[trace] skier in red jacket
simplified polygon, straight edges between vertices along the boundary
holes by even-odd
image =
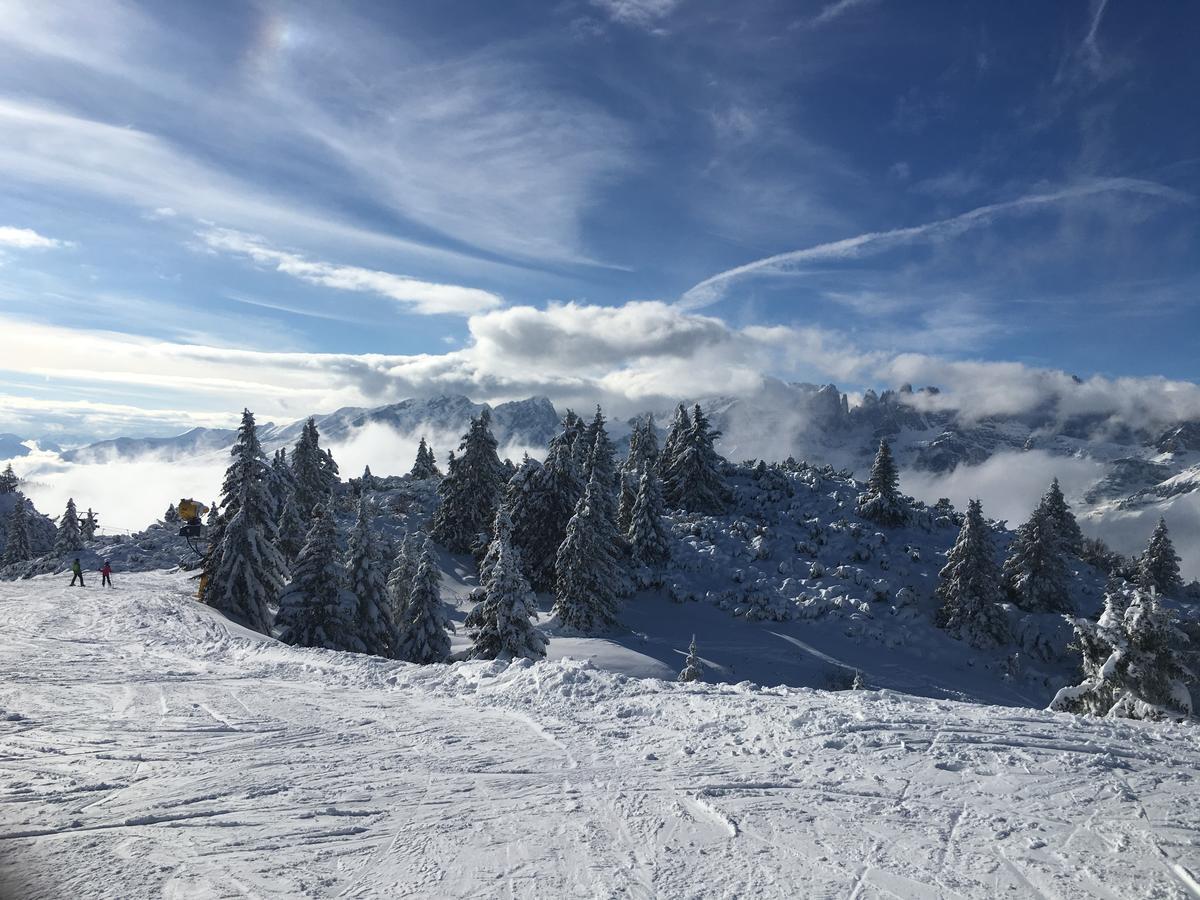
[[[102,577],[102,586],[108,585],[107,586],[112,587],[111,577],[111,567],[110,562],[106,560],[100,570]]]

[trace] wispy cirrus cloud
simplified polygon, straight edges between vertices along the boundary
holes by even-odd
[[[810,28],[818,28],[857,10],[877,4],[881,0],[837,0],[822,8],[817,15],[803,23],[803,27]]]
[[[758,276],[800,274],[806,264],[819,261],[851,259],[885,251],[893,247],[919,241],[935,242],[943,241],[990,222],[998,216],[1047,207],[1100,194],[1125,193],[1154,197],[1175,202],[1191,202],[1195,199],[1191,194],[1154,182],[1131,178],[1103,178],[1053,191],[1026,195],[1012,200],[985,205],[954,216],[919,225],[866,233],[760,259],[713,275],[690,288],[680,297],[679,304],[688,309],[705,307],[722,300],[732,285],[745,278]]]
[[[213,250],[245,256],[260,265],[271,267],[279,272],[309,283],[339,290],[370,293],[386,297],[403,305],[405,309],[424,315],[450,314],[455,315],[469,315],[498,307],[503,303],[501,296],[484,290],[456,285],[429,282],[389,272],[308,259],[299,254],[272,247],[261,237],[229,229],[213,228],[199,232],[197,236],[205,246]]]
[[[70,242],[44,236],[32,229],[10,226],[0,226],[0,247],[6,247],[16,249],[48,249],[69,246]]]
[[[592,5],[601,9],[612,20],[628,25],[643,28],[652,28],[682,5],[683,0],[592,0]]]

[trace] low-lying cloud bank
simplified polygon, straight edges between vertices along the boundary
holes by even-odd
[[[1027,518],[1053,478],[1057,477],[1069,502],[1079,511],[1083,494],[1103,474],[1104,466],[1095,460],[1053,455],[1041,450],[1000,452],[976,466],[960,465],[950,473],[940,474],[907,470],[901,474],[901,488],[906,492],[929,503],[946,496],[961,510],[971,498],[979,498],[988,518],[1007,520],[1009,528],[1015,528]],[[1080,525],[1085,534],[1103,539],[1113,549],[1126,555],[1142,553],[1160,515],[1166,519],[1176,551],[1182,558],[1181,567],[1185,580],[1200,578],[1200,493],[1174,497],[1136,510],[1106,510],[1103,515],[1079,516]]]

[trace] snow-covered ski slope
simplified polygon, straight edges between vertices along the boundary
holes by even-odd
[[[564,660],[535,664],[470,663],[422,668],[375,658],[286,647],[238,629],[192,600],[183,576],[149,572],[124,577],[118,590],[70,589],[60,577],[0,583],[0,896],[28,898],[255,897],[1102,897],[1200,897],[1200,728],[1077,719],[1070,716],[880,693],[675,683],[632,678]]]

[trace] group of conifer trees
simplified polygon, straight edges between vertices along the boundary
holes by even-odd
[[[20,481],[9,463],[0,475],[0,495],[13,495],[15,500],[4,524],[5,541],[3,554],[0,554],[0,565],[9,565],[27,561],[35,556],[35,541],[31,526],[36,512],[20,490]],[[56,528],[52,552],[62,555],[74,553],[83,549],[86,542],[94,540],[99,526],[99,516],[89,507],[81,517],[74,500],[70,498]]]
[[[1070,711],[1140,717],[1191,714],[1191,705],[1184,679],[1190,677],[1179,649],[1179,635],[1157,595],[1172,594],[1182,587],[1179,563],[1164,520],[1160,519],[1143,554],[1123,571],[1115,571],[1106,592],[1104,611],[1096,622],[1075,615],[1069,592],[1070,566],[1083,552],[1085,540],[1056,477],[1026,522],[1017,529],[1002,564],[997,562],[992,526],[985,521],[979,499],[970,501],[958,536],[939,575],[935,596],[939,604],[934,624],[980,648],[1000,646],[1013,641],[1002,602],[1007,601],[1024,611],[1067,614],[1076,632],[1076,646],[1081,652],[1085,683],[1060,691],[1052,707]],[[898,472],[886,441],[881,441],[865,491],[858,499],[858,513],[883,525],[901,525],[907,518],[907,504],[898,489]]]
[[[697,512],[719,512],[730,498],[714,443],[718,436],[698,405],[690,413],[680,405],[661,452],[652,418],[636,424],[630,437],[629,451],[620,465],[600,407],[589,423],[568,410],[541,463],[527,456],[507,480],[485,412],[472,423],[438,490],[443,501],[434,517],[431,535],[452,551],[481,553],[479,602],[465,621],[474,640],[468,656],[490,658],[503,654],[536,657],[544,655],[544,640],[533,625],[537,613],[534,590],[554,593],[553,616],[562,627],[588,632],[614,624],[622,598],[632,591],[636,580],[670,559],[670,542],[663,523],[666,505]]]
[[[456,553],[474,553],[480,561],[477,604],[466,619],[472,641],[467,657],[544,656],[546,639],[538,629],[535,590],[554,592],[554,615],[562,626],[589,632],[615,623],[621,598],[632,590],[636,577],[667,561],[671,550],[664,523],[665,503],[699,512],[718,512],[729,497],[713,442],[718,436],[698,406],[690,413],[680,405],[661,453],[653,421],[637,423],[621,467],[601,409],[589,423],[569,411],[542,464],[526,456],[519,468],[501,461],[487,410],[473,420],[437,489],[441,502],[432,519],[428,539],[412,534],[402,542],[389,569],[383,558],[387,552],[372,529],[369,469],[358,483],[358,516],[341,553],[333,503],[339,475],[331,454],[320,448],[316,421],[309,419],[289,456],[281,450],[268,460],[259,443],[252,414],[245,410],[217,505],[210,512],[210,549],[204,562],[202,598],[237,622],[296,644],[371,653],[421,662],[442,662],[449,656],[448,622],[438,591],[440,577],[431,540]],[[411,478],[431,478],[440,475],[432,452],[422,438]]]
[[[423,662],[443,661],[449,656],[448,624],[438,592],[438,571],[431,546],[406,539],[394,555],[372,528],[374,507],[367,496],[359,496],[356,520],[341,550],[334,507],[339,471],[331,453],[321,448],[315,419],[308,419],[292,452],[280,450],[268,460],[258,440],[253,414],[246,410],[242,418],[218,502],[210,512],[209,551],[204,561],[202,599],[241,624],[298,645],[352,651]],[[422,441],[423,456],[433,457]]]

